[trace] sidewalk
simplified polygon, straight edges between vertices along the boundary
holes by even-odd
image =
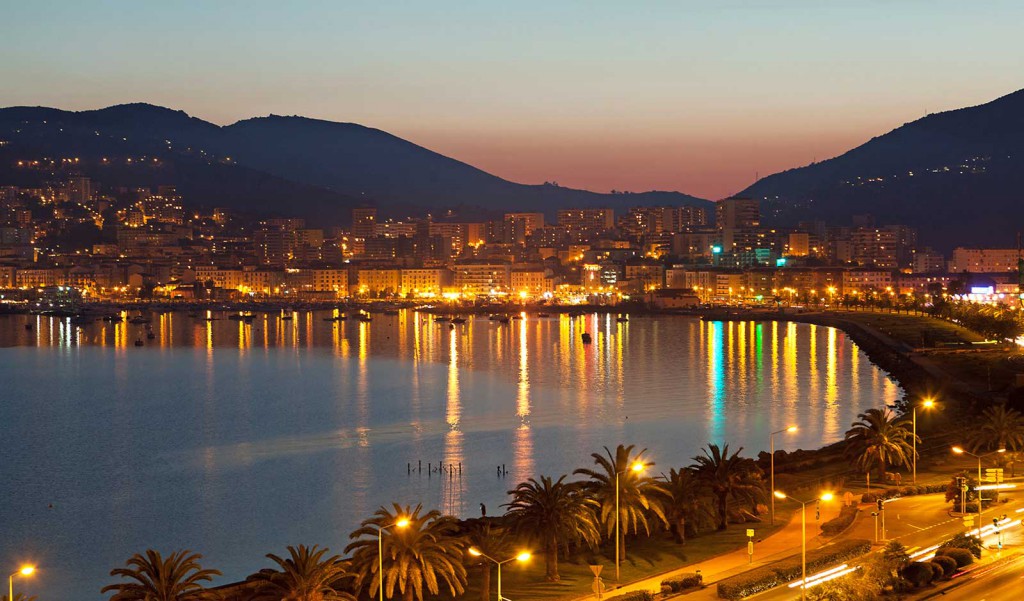
[[[612,589],[611,583],[606,582],[607,587],[602,599],[637,591],[647,590],[659,593],[661,580],[700,570],[706,588],[685,594],[687,599],[717,599],[716,588],[713,583],[748,570],[774,562],[800,552],[801,544],[801,522],[799,509],[793,513],[788,524],[774,534],[755,544],[753,562],[749,563],[747,549],[743,548],[700,562]],[[822,506],[821,521],[814,521],[814,507],[808,507],[807,536],[807,550],[815,549],[833,540],[820,535],[820,524],[838,516],[842,502]],[[597,594],[580,597],[580,601],[597,601]],[[696,546],[700,544],[700,538],[687,543]],[[743,524],[733,524],[730,528],[745,528]]]

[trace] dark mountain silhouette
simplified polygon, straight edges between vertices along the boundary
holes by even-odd
[[[92,111],[71,112],[48,108],[14,107],[0,110],[0,139],[10,142],[0,148],[0,175],[7,181],[29,185],[26,181],[44,174],[14,168],[17,159],[78,157],[77,169],[101,183],[130,186],[176,184],[190,202],[200,205],[345,220],[352,205],[377,203],[384,213],[397,215],[460,206],[494,211],[531,210],[550,212],[569,207],[605,206],[621,209],[631,206],[655,204],[711,206],[707,201],[675,192],[601,194],[549,185],[531,186],[510,182],[382,131],[355,124],[276,116],[248,119],[224,128],[170,109],[144,104],[128,104]],[[129,165],[126,156],[137,159]]]
[[[849,223],[852,214],[874,214],[878,223],[905,223],[919,227],[922,241],[944,249],[956,244],[1012,245],[1016,233],[1024,224],[1024,89],[983,105],[934,114],[904,125],[834,158],[764,178],[739,194],[762,199],[767,223],[790,226],[802,220],[822,219],[835,224]]]

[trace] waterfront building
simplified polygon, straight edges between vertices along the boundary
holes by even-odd
[[[436,295],[441,294],[443,290],[451,286],[452,282],[452,272],[446,268],[410,268],[400,270],[401,281],[400,286],[401,294],[406,295],[410,294],[417,295]]]
[[[488,295],[496,293],[508,293],[511,285],[511,266],[507,263],[462,263],[454,266],[454,286],[464,294],[473,296]]]

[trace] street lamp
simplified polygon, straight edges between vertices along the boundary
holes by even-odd
[[[774,455],[775,451],[774,440],[774,436],[784,432],[789,433],[793,433],[797,431],[797,427],[794,425],[781,430],[770,433],[770,488],[773,492],[775,490],[774,483]],[[774,526],[775,502],[775,496],[774,493],[771,497],[770,506],[770,525]]]
[[[916,433],[917,411],[917,405],[915,404],[913,408],[913,434],[912,438],[913,448],[913,484],[916,485],[916,474],[917,454],[916,447],[917,437]],[[921,406],[926,409],[930,409],[934,407],[935,403],[934,399],[930,398],[926,398],[922,401]]]
[[[24,566],[17,571],[9,575],[9,593],[8,600],[13,600],[13,578],[18,575],[26,577],[31,576],[35,571],[35,566]]]
[[[383,557],[382,536],[384,531],[394,527],[395,528],[402,529],[406,527],[410,524],[410,520],[405,518],[401,518],[392,524],[378,528],[378,557],[379,563],[378,568],[380,601],[384,601],[384,580]]]
[[[615,472],[615,536],[616,540],[615,553],[615,566],[616,570],[615,579],[619,583],[620,569],[620,534],[619,487],[619,475],[629,472],[639,473],[644,470],[644,465],[641,461],[636,461],[626,469]]]
[[[953,446],[951,450],[956,454],[965,454],[976,458],[978,462],[978,482],[977,486],[980,487],[982,483],[982,473],[981,462],[984,457],[996,454],[1005,453],[1006,449],[1002,448],[989,453],[978,455],[970,452],[959,446]],[[979,519],[982,512],[981,491],[976,489],[977,494],[978,510]],[[966,507],[962,507],[962,512],[966,514]]]
[[[782,500],[788,498],[801,504],[802,545],[801,562],[801,600],[805,599],[805,594],[807,581],[806,574],[806,505],[813,502],[823,501],[827,502],[833,499],[833,494],[829,492],[822,493],[819,497],[805,501],[799,500],[780,491],[773,491],[773,496]]]
[[[531,553],[527,552],[522,552],[513,557],[500,561],[490,557],[474,547],[469,547],[468,552],[472,555],[478,557],[482,557],[496,564],[497,566],[497,583],[498,601],[504,601],[501,591],[501,568],[502,564],[512,561],[518,561],[523,562],[528,561],[531,557]]]

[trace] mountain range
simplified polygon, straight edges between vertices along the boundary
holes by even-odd
[[[527,185],[510,182],[377,129],[350,123],[339,123],[299,117],[273,116],[249,119],[222,127],[173,110],[146,104],[128,104],[90,111],[73,112],[41,107],[13,107],[0,110],[0,157],[0,182],[24,186],[37,185],[50,174],[46,170],[17,168],[17,160],[76,158],[74,169],[101,183],[120,186],[176,185],[186,201],[198,205],[346,222],[352,206],[375,205],[390,217],[459,207],[461,213],[499,214],[506,211],[541,211],[553,214],[557,209],[575,207],[611,207],[619,210],[638,205],[686,205],[712,207],[709,201],[676,192],[603,194],[551,185]]]
[[[789,226],[802,221],[820,219],[832,224],[848,224],[854,214],[872,214],[878,224],[901,223],[918,227],[922,241],[943,250],[955,245],[1011,246],[1024,225],[1024,89],[982,105],[927,115],[829,160],[765,177],[738,194],[761,199],[766,223]]]
[[[130,104],[79,112],[39,107],[0,108],[0,184],[37,185],[52,175],[45,170],[17,168],[17,160],[76,158],[75,169],[102,183],[121,186],[177,185],[187,202],[198,205],[346,222],[352,206],[376,205],[386,217],[456,208],[462,214],[496,215],[506,211],[554,211],[571,207],[610,207],[619,210],[640,205],[689,205],[713,208],[709,201],[677,192],[603,194],[551,185],[524,185],[503,179],[380,130],[356,124],[271,115],[219,126],[174,110],[146,104]],[[764,224],[789,227],[812,219],[838,225],[850,223],[853,215],[871,213],[879,224],[902,223],[919,227],[922,242],[944,250],[954,245],[1010,245],[1024,220],[1024,94],[1024,89],[982,105],[934,114],[906,124],[834,158],[767,176],[736,195],[761,199]]]

